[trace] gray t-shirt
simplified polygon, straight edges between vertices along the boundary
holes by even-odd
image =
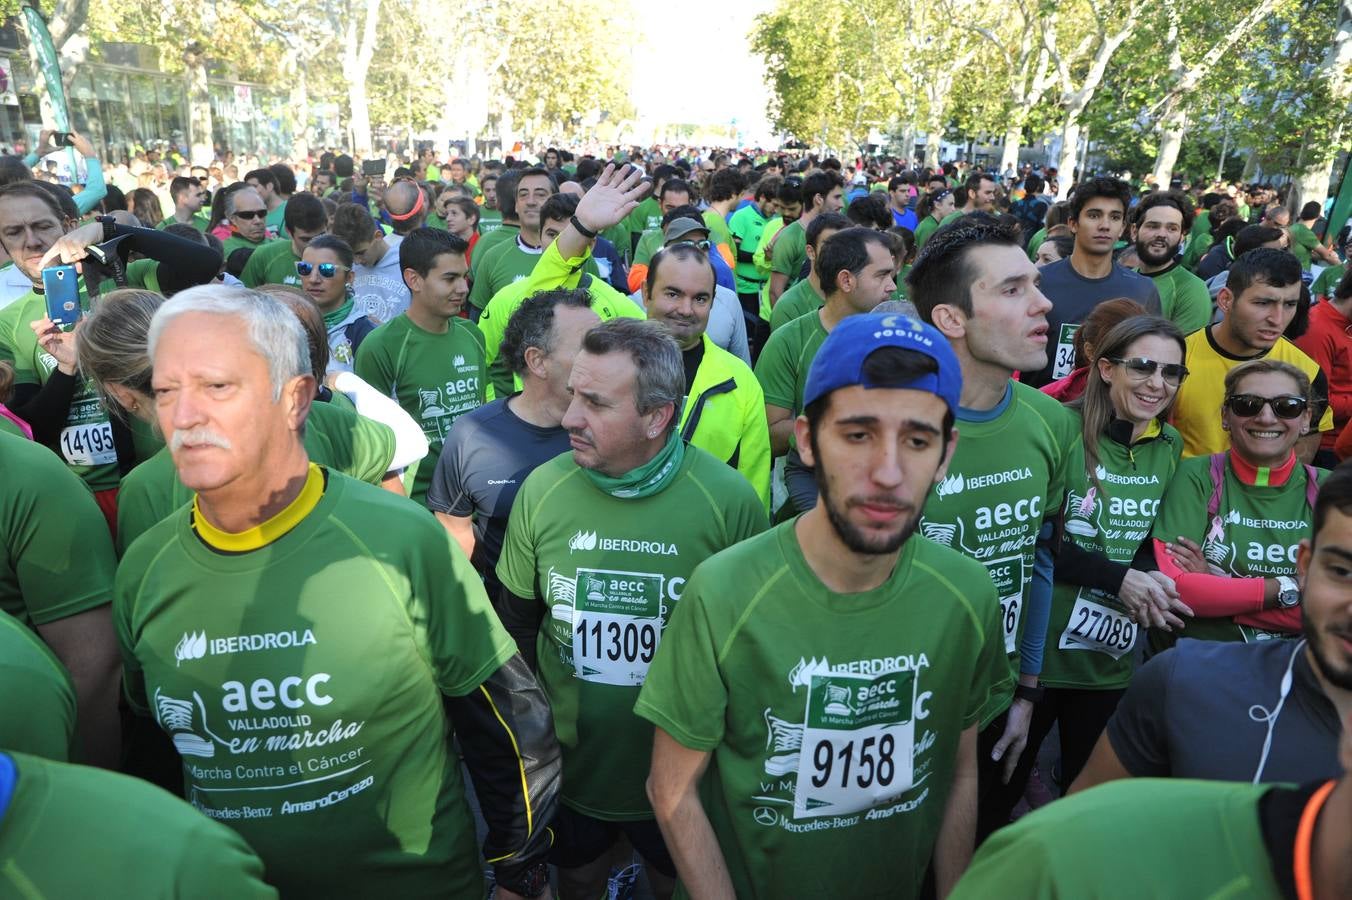
[[[430,510],[458,517],[474,515],[475,548],[471,562],[484,577],[492,599],[496,602],[498,585],[494,571],[499,557],[513,501],[526,476],[538,466],[570,449],[569,435],[563,427],[544,428],[527,423],[508,408],[508,398],[498,399],[458,418],[447,435],[425,498]]]
[[[1020,382],[1037,388],[1071,373],[1074,366],[1073,336],[1078,327],[1095,307],[1104,300],[1126,298],[1140,303],[1150,313],[1158,316],[1161,312],[1160,297],[1152,279],[1114,263],[1109,275],[1100,279],[1085,278],[1072,267],[1070,257],[1042,267],[1040,290],[1054,305],[1048,313],[1048,365],[1040,371],[1020,373]]]
[[[403,280],[399,260],[399,245],[402,241],[402,236],[391,234],[383,238],[388,249],[376,266],[370,268],[360,263],[354,264],[354,307],[363,314],[371,317],[378,323],[388,322],[408,309],[411,301],[409,290]]]
[[[1302,641],[1215,642],[1185,639],[1139,668],[1105,730],[1113,749],[1127,771],[1137,777],[1165,777],[1252,782],[1258,770],[1271,719],[1280,704],[1261,781],[1300,783],[1341,776],[1337,752],[1341,728],[1338,712],[1317,682]],[[1281,702],[1281,683],[1295,654],[1290,691]]]

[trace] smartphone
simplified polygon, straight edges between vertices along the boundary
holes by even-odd
[[[67,147],[74,146],[74,134],[69,132],[56,132],[53,137],[54,144],[59,147]]]
[[[387,168],[387,161],[384,157],[377,159],[363,160],[362,165],[362,173],[366,176],[384,176]]]
[[[78,276],[74,265],[61,265],[47,268],[42,271],[43,285],[48,317],[57,326],[69,326],[74,324],[81,318],[81,310],[79,294]]]

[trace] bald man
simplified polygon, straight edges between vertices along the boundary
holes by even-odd
[[[426,192],[415,183],[410,181],[397,181],[387,189],[384,195],[384,207],[391,220],[394,233],[402,237],[414,229],[425,225],[430,207],[431,201]]]

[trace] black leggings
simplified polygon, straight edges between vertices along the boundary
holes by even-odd
[[[1007,714],[1002,714],[981,732],[978,739],[979,793],[977,839],[978,845],[994,831],[1008,824],[1012,811],[1022,797],[1042,743],[1055,724],[1059,724],[1062,777],[1060,782],[1063,793],[1080,773],[1126,689],[1094,690],[1062,688],[1047,688],[1043,698],[1034,708],[1026,746],[1008,785],[1001,782],[1003,763],[990,760],[991,749],[1003,734]]]

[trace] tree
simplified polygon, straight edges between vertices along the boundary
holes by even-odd
[[[82,35],[88,16],[89,0],[56,0],[49,15],[45,15],[48,31],[63,72],[63,80],[67,86],[76,63],[83,58],[89,42]],[[39,76],[35,81],[43,123],[50,128],[54,125],[53,108],[45,79]],[[27,39],[27,52],[29,63],[34,73],[40,73],[42,68],[38,45],[29,31],[27,18],[20,16]],[[23,5],[31,5],[42,10],[36,0],[27,4],[6,0],[0,7],[0,12],[7,16],[18,15]]]
[[[988,47],[1003,75],[1006,102],[1002,106],[1004,127],[1002,156],[999,165],[1001,172],[1017,166],[1023,131],[1032,110],[1041,103],[1048,90],[1054,86],[1056,77],[1046,45],[1037,39],[1038,30],[1055,27],[1056,9],[1052,10],[1046,21],[1041,20],[1025,0],[1017,0],[1017,14],[1003,20],[998,30],[979,26],[974,30],[989,42]]]
[[[354,152],[368,156],[371,151],[371,128],[366,81],[375,47],[381,0],[345,0],[346,10],[342,49],[343,71],[348,84],[349,114],[349,128]]]
[[[1295,189],[1288,201],[1295,208],[1306,200],[1322,201],[1328,196],[1332,165],[1339,150],[1345,149],[1348,142],[1348,109],[1352,96],[1352,0],[1339,0],[1339,8],[1332,35],[1321,60],[1311,79],[1311,97],[1317,103],[1334,114],[1327,130],[1321,133],[1306,129],[1295,176]]]

